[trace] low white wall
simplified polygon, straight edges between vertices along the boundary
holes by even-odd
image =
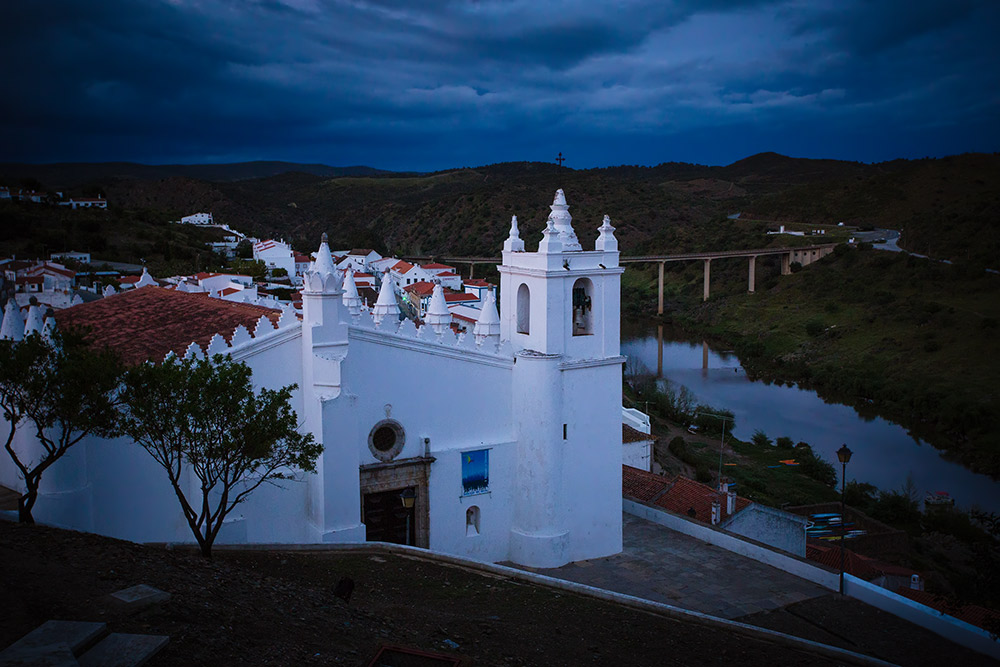
[[[627,513],[663,526],[727,550],[775,567],[834,591],[839,591],[839,575],[795,558],[743,540],[735,536],[664,510],[647,506],[635,501],[623,499],[623,510]],[[845,594],[931,631],[969,649],[1000,659],[1000,641],[994,640],[986,631],[848,574],[845,577]]]
[[[622,422],[642,433],[651,434],[651,428],[650,417],[646,414],[634,408],[627,408],[622,406]]]
[[[745,556],[808,580],[831,590],[839,590],[839,576],[796,558],[744,540],[736,536],[657,508],[650,507],[634,501],[623,499],[623,508],[625,512],[671,529],[735,553]]]

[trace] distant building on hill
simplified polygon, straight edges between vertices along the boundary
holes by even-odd
[[[213,215],[210,213],[199,212],[191,215],[182,217],[180,221],[182,224],[203,225],[213,225]]]

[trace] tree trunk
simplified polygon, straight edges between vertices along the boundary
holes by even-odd
[[[206,540],[201,542],[200,547],[201,553],[205,558],[210,559],[212,558],[211,553],[212,544]]]
[[[18,498],[18,511],[19,515],[18,519],[20,523],[29,524],[35,524],[31,511],[35,500],[38,494],[33,494],[30,490],[26,493]]]

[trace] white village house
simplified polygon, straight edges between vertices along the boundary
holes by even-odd
[[[183,356],[222,353],[250,365],[258,386],[298,385],[292,400],[303,427],[325,446],[314,474],[298,474],[298,480],[260,488],[233,514],[217,540],[221,543],[322,543],[379,540],[402,542],[485,561],[509,561],[545,568],[616,553],[622,548],[622,438],[619,252],[612,225],[606,216],[594,249],[585,251],[578,242],[564,196],[559,190],[537,252],[527,252],[514,219],[503,250],[498,314],[493,292],[486,293],[479,321],[458,338],[450,328],[451,314],[435,300],[421,328],[399,318],[390,275],[383,276],[382,293],[370,312],[360,307],[352,279],[346,291],[325,239],[304,279],[302,320],[292,313],[149,285],[58,312],[58,326],[89,325],[96,340],[114,347],[129,361],[158,360],[170,352]],[[40,521],[136,541],[191,541],[192,537],[164,473],[141,448],[127,441],[92,438],[79,444],[45,473],[34,515]],[[2,334],[17,338],[25,328],[18,309],[7,309]],[[0,485],[24,488],[8,456],[0,459]],[[16,447],[25,454],[37,445],[28,428],[19,430]],[[415,492],[413,509],[404,508],[400,493]],[[28,315],[29,327],[41,327],[37,313]]]

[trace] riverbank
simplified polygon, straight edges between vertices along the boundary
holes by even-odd
[[[999,277],[899,254],[844,248],[834,254],[792,275],[782,277],[759,271],[758,293],[746,294],[722,271],[713,287],[713,298],[704,303],[689,300],[684,293],[686,274],[676,274],[667,294],[683,294],[671,303],[670,317],[690,331],[724,340],[738,355],[748,374],[771,381],[793,382],[816,390],[823,398],[853,406],[861,415],[882,416],[901,425],[974,471],[1000,478],[1000,458],[995,456],[995,443],[1000,435],[1000,399],[994,386],[998,365],[993,349],[1000,313],[1000,284]]]

